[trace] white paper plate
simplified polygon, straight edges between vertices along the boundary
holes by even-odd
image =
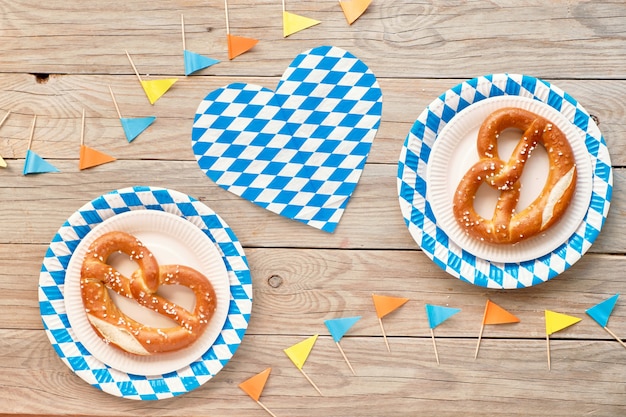
[[[593,185],[593,175],[590,158],[585,145],[585,138],[580,131],[557,110],[539,101],[519,96],[500,96],[483,100],[458,113],[441,131],[431,150],[427,173],[428,190],[427,198],[430,202],[436,219],[449,238],[468,252],[481,258],[495,262],[520,262],[537,258],[551,252],[571,236],[581,223],[588,209]],[[457,186],[468,169],[479,160],[476,144],[478,130],[487,116],[502,107],[516,107],[531,111],[551,121],[566,135],[574,153],[578,175],[575,194],[571,203],[561,220],[544,233],[512,245],[487,243],[479,241],[466,234],[456,221],[452,208],[453,197]],[[543,188],[548,174],[548,157],[543,147],[537,147],[527,162],[521,178],[522,188],[518,210],[528,206]],[[498,193],[488,187],[481,187],[475,202],[475,210],[485,218],[491,218]],[[499,139],[498,146],[501,159],[506,161],[520,137],[514,130],[506,130]]]
[[[128,373],[144,375],[159,375],[177,370],[196,360],[205,353],[215,341],[222,329],[228,313],[230,293],[228,273],[221,257],[214,244],[200,229],[190,222],[176,215],[156,210],[139,210],[119,214],[106,220],[92,229],[78,245],[68,264],[65,286],[65,302],[68,319],[78,338],[84,346],[93,356],[114,369]],[[154,255],[160,265],[177,264],[189,266],[203,273],[214,287],[217,300],[216,310],[208,326],[198,340],[188,347],[178,351],[144,356],[127,353],[104,342],[91,327],[84,309],[80,291],[80,273],[83,260],[91,243],[104,234],[113,231],[122,231],[135,235]],[[114,300],[122,310],[138,321],[157,327],[165,327],[173,325],[167,319],[143,307],[132,301],[113,293]],[[159,293],[184,307],[193,308],[194,297],[190,290],[177,286],[162,286]],[[112,255],[111,262],[119,271],[128,276],[138,267],[125,256]]]
[[[451,275],[464,281],[485,288],[510,289],[530,287],[553,279],[575,264],[590,248],[602,229],[608,214],[613,190],[613,178],[611,162],[606,142],[592,117],[576,99],[560,88],[546,81],[524,74],[489,74],[461,82],[447,90],[434,100],[420,113],[407,136],[401,150],[398,162],[397,188],[401,212],[409,232],[420,248],[435,264]],[[502,96],[516,96],[538,101],[551,107],[565,117],[585,139],[585,146],[592,164],[592,195],[585,216],[574,232],[555,249],[536,258],[518,262],[496,262],[474,255],[458,244],[440,227],[441,223],[434,213],[431,202],[427,197],[431,185],[427,180],[427,171],[431,161],[431,152],[445,126],[465,110],[487,99]]]

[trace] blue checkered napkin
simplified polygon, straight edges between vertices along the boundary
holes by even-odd
[[[481,287],[509,289],[527,287],[547,281],[568,269],[589,249],[597,237],[607,217],[612,193],[612,169],[608,149],[599,129],[585,109],[572,97],[557,87],[547,82],[526,75],[494,74],[466,81],[447,91],[434,101],[421,113],[407,136],[399,158],[397,185],[401,210],[410,233],[422,250],[439,266],[451,275]],[[427,189],[426,176],[430,152],[439,132],[457,113],[474,103],[487,98],[505,95],[516,95],[541,101],[559,111],[576,126],[585,138],[585,143],[592,161],[593,179],[591,202],[583,221],[570,238],[555,250],[537,259],[518,263],[494,263],[469,254],[449,239],[443,230],[439,228],[426,196]]]
[[[334,231],[358,182],[380,122],[382,107],[382,94],[375,76],[363,62],[342,49],[326,46],[312,49],[297,56],[284,73],[275,92],[259,86],[241,83],[232,84],[209,93],[198,107],[192,129],[192,149],[200,167],[206,175],[223,188],[268,210],[328,232]]]
[[[155,400],[177,396],[193,390],[208,381],[222,369],[235,353],[245,334],[249,320],[252,306],[252,283],[247,261],[240,243],[233,232],[219,216],[202,203],[184,194],[172,190],[150,187],[135,187],[114,191],[97,198],[83,206],[66,221],[52,240],[44,258],[39,280],[39,304],[45,331],[58,355],[78,376],[96,388],[119,397],[141,400]],[[129,374],[110,368],[91,355],[76,337],[67,318],[63,293],[66,270],[73,252],[79,243],[94,226],[115,215],[130,210],[161,210],[183,217],[197,226],[214,242],[221,254],[229,275],[231,296],[229,309],[225,325],[213,346],[199,359],[177,371],[162,375],[146,376]]]

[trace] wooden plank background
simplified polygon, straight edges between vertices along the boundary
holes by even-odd
[[[11,109],[12,114],[0,131],[0,153],[10,165],[0,171],[0,389],[2,414],[29,414],[267,416],[237,385],[270,365],[273,369],[261,401],[278,416],[578,416],[617,416],[626,414],[626,351],[585,314],[584,310],[616,293],[626,291],[624,167],[626,119],[626,3],[621,0],[596,2],[579,0],[469,1],[374,0],[367,13],[348,27],[337,1],[287,0],[287,10],[323,21],[320,25],[283,39],[280,0],[230,0],[230,29],[233,34],[261,39],[253,50],[229,62],[226,54],[224,4],[219,0],[54,1],[0,0],[0,115]],[[608,222],[590,251],[576,264],[551,282],[523,290],[495,291],[472,286],[446,275],[421,252],[407,231],[399,209],[396,188],[397,161],[405,136],[422,109],[441,93],[468,78],[498,72],[523,73],[550,81],[571,94],[596,118],[609,148],[614,169],[614,192]],[[222,216],[243,243],[253,276],[254,304],[249,329],[233,360],[213,379],[195,391],[173,399],[143,403],[117,398],[88,386],[60,361],[43,331],[37,298],[38,275],[47,245],[66,218],[85,203],[106,192],[133,185],[151,185],[174,189],[198,198]],[[267,212],[219,188],[200,172],[191,151],[190,132],[196,107],[209,91],[235,81],[275,87],[282,72],[297,54],[320,44],[343,47],[364,61],[378,77],[384,95],[382,123],[359,184],[335,233],[327,234]],[[487,327],[478,360],[472,358],[487,296],[521,317],[521,324]],[[315,333],[321,335],[305,367],[325,395],[320,398],[281,350]],[[546,308],[584,318],[579,324],[552,336],[552,372],[547,370],[543,313]],[[384,321],[392,352],[386,350],[371,301],[371,293],[405,296],[412,301]],[[128,50],[143,77],[180,77],[174,87],[153,106],[148,103],[124,52]],[[436,331],[441,365],[436,365],[423,303],[455,306],[463,311]],[[21,175],[33,114],[39,117],[32,149],[61,169],[61,173],[26,176]],[[358,375],[350,374],[322,321],[348,315],[363,316],[341,343]],[[78,168],[81,110],[86,109],[85,144],[117,157],[119,161],[81,172]],[[125,117],[157,116],[157,122],[131,144],[126,142],[107,87],[111,86]],[[219,64],[184,78],[180,14],[185,16],[186,48],[223,61]],[[626,302],[620,299],[609,322],[614,333],[626,337]]]

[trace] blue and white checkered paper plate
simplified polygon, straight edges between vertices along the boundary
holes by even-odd
[[[591,246],[599,234],[608,214],[612,191],[612,169],[608,149],[599,129],[585,109],[572,97],[557,87],[545,81],[527,75],[505,74],[492,74],[460,83],[437,98],[420,114],[406,138],[399,159],[397,184],[401,211],[411,235],[427,256],[448,273],[462,280],[481,287],[507,289],[528,287],[550,280],[566,270],[582,257]],[[585,139],[585,144],[592,163],[593,179],[591,202],[582,223],[569,238],[554,250],[535,259],[517,263],[498,263],[479,258],[465,251],[449,238],[438,224],[427,197],[427,167],[432,147],[443,127],[465,108],[487,98],[506,95],[526,97],[545,103],[558,111],[570,121]]]
[[[260,86],[242,83],[231,84],[209,93],[198,107],[192,129],[192,149],[202,171],[221,187],[270,211],[328,232],[334,231],[359,180],[380,122],[382,111],[382,93],[375,76],[364,63],[348,52],[337,47],[321,46],[299,54],[291,63],[281,78],[275,92]]]
[[[241,245],[233,232],[223,220],[207,206],[191,197],[177,191],[160,188],[143,186],[117,190],[101,196],[86,204],[68,218],[53,238],[44,258],[39,281],[39,302],[44,328],[55,350],[65,364],[84,380],[93,386],[115,396],[139,400],[156,400],[177,396],[196,389],[216,375],[232,357],[243,339],[250,317],[252,305],[252,283],[248,264]],[[198,227],[214,242],[226,266],[230,282],[230,304],[225,324],[216,341],[199,359],[176,371],[161,375],[145,376],[125,373],[109,367],[90,354],[76,337],[67,317],[64,296],[64,285],[67,268],[72,255],[80,242],[95,226],[116,215],[131,210],[159,210],[180,216]]]

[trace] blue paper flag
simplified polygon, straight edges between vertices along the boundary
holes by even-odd
[[[427,304],[425,306],[429,324],[430,328],[433,329],[454,315],[461,311],[460,309],[448,307]]]
[[[613,310],[617,300],[620,294],[616,294],[608,299],[592,307],[585,312],[602,327],[606,327],[608,323],[609,317]]]
[[[345,334],[357,321],[361,319],[361,316],[357,316],[351,317],[326,320],[325,323],[332,337],[335,342],[339,342]]]
[[[58,172],[60,170],[45,160],[37,154],[29,149],[27,152],[24,164],[23,171],[23,175],[39,173]]]
[[[221,61],[208,57],[186,50],[184,50],[184,59],[185,75],[189,75],[195,72],[219,63]]]
[[[151,116],[150,117],[136,118],[121,118],[120,120],[126,136],[128,143],[132,141],[155,121],[157,117]]]

